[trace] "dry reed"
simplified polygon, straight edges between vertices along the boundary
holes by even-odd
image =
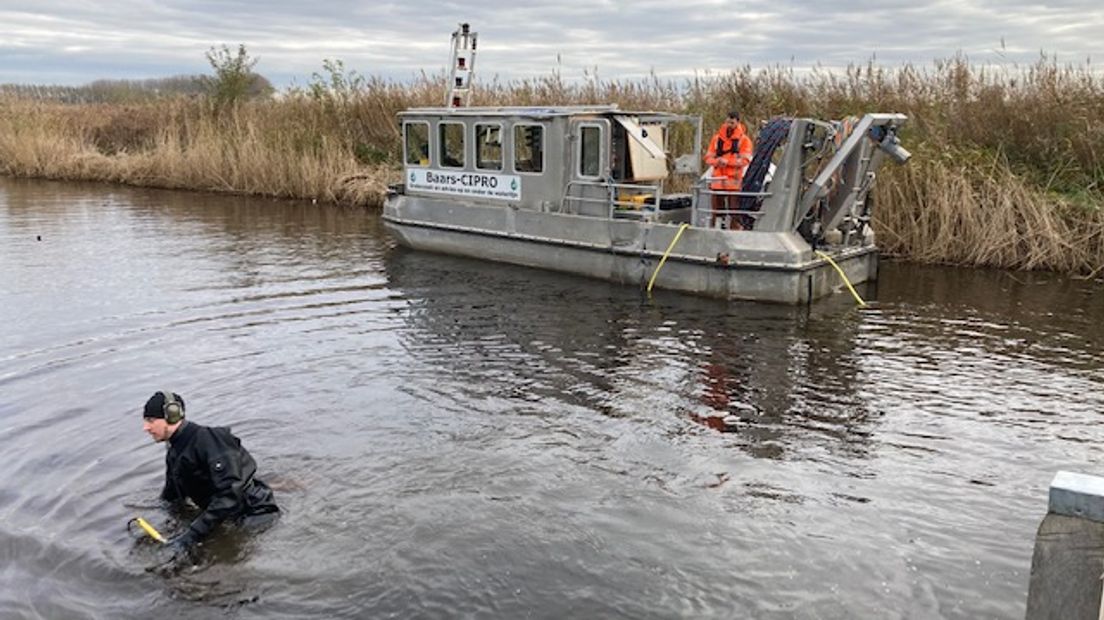
[[[1104,269],[1104,80],[1090,66],[1063,66],[1044,58],[1029,67],[984,68],[957,57],[926,68],[854,66],[843,72],[814,71],[804,75],[787,68],[739,68],[724,75],[702,76],[680,83],[653,78],[632,81],[602,80],[592,74],[579,83],[567,83],[556,73],[540,78],[483,84],[476,91],[475,105],[528,105],[618,103],[622,108],[701,113],[709,130],[731,108],[739,108],[750,126],[776,115],[805,115],[834,118],[871,111],[900,111],[912,119],[902,138],[916,155],[906,167],[885,169],[876,190],[876,228],[884,251],[920,261],[1060,271],[1098,276]],[[404,108],[441,104],[443,77],[425,75],[407,84],[360,76],[328,62],[329,77],[273,100],[246,103],[221,111],[196,98],[121,105],[63,105],[0,94],[0,174],[107,181],[149,186],[233,192],[369,205],[380,205],[387,183],[398,180],[400,139],[395,114]]]

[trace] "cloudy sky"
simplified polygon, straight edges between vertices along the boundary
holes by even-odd
[[[464,20],[480,35],[476,79],[539,77],[558,67],[565,78],[576,79],[595,69],[602,78],[633,78],[653,72],[671,77],[726,70],[742,65],[842,66],[871,59],[890,65],[912,62],[924,65],[962,51],[977,63],[1031,63],[1043,52],[1069,63],[1104,66],[1104,0],[1063,0],[1048,5],[1009,0],[837,0],[831,3],[808,0],[561,0],[549,3],[519,0],[479,2],[289,0],[0,0],[0,83],[81,84],[97,79],[134,79],[210,72],[203,54],[213,46],[245,44],[251,55],[260,59],[256,69],[279,87],[306,83],[325,59],[339,59],[359,73],[406,81],[421,71],[441,72],[448,59],[449,34]]]

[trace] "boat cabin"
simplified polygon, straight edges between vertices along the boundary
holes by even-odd
[[[688,191],[700,174],[701,120],[696,116],[649,112],[623,112],[614,105],[601,106],[425,108],[407,110],[399,114],[403,136],[404,194],[443,195],[465,201],[500,204],[539,212],[674,222],[690,220],[692,196]],[[688,152],[680,158],[668,158],[673,146],[682,146]]]

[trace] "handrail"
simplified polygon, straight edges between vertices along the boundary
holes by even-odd
[[[708,194],[759,197],[770,197],[774,192],[754,192],[738,190],[719,190],[707,187],[708,182],[721,180],[725,180],[729,177],[717,177],[705,176],[694,183],[694,188]]]
[[[561,199],[559,213],[572,213],[567,209],[570,203],[606,204],[610,206],[608,217],[612,220],[617,207],[631,207],[638,206],[635,202],[619,200],[614,197],[617,190],[624,189],[637,190],[643,192],[654,191],[657,208],[661,201],[662,183],[636,183],[612,182],[601,180],[571,179],[566,183],[564,193]],[[722,177],[703,177],[690,188],[696,196],[707,195],[762,197],[770,197],[773,192],[748,192],[737,190],[717,190],[707,187],[708,181],[724,178]],[[570,195],[572,187],[593,187],[609,191],[609,196],[602,198]],[[763,215],[762,210],[732,209],[725,209],[714,212],[719,215],[743,215],[756,219]],[[700,200],[694,199],[692,205],[691,218],[692,226],[698,227],[697,218]]]
[[[564,213],[568,201],[578,202],[610,204],[609,218],[613,219],[613,212],[617,206],[635,206],[636,203],[617,200],[611,197],[603,198],[592,198],[570,195],[572,186],[593,187],[607,190],[612,193],[619,189],[629,189],[655,192],[657,205],[662,194],[662,187],[660,183],[649,184],[623,183],[613,183],[609,181],[570,179],[565,186],[559,212]]]
[[[722,216],[738,215],[747,216],[755,220],[765,215],[761,209],[752,210],[744,209],[722,209],[714,211],[711,205],[698,206],[702,203],[701,197],[717,195],[722,196],[736,196],[767,197],[771,196],[773,192],[747,192],[740,190],[720,190],[709,188],[706,183],[711,179],[720,179],[724,177],[704,177],[700,181],[695,183],[692,189],[696,193],[696,198],[693,202],[694,208],[691,214],[691,220],[697,227],[699,210],[704,208],[709,210],[708,213]]]

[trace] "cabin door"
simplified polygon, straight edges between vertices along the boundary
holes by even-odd
[[[572,120],[571,127],[571,167],[565,207],[568,212],[599,217],[610,217],[613,197],[610,184],[610,123],[605,119]]]

